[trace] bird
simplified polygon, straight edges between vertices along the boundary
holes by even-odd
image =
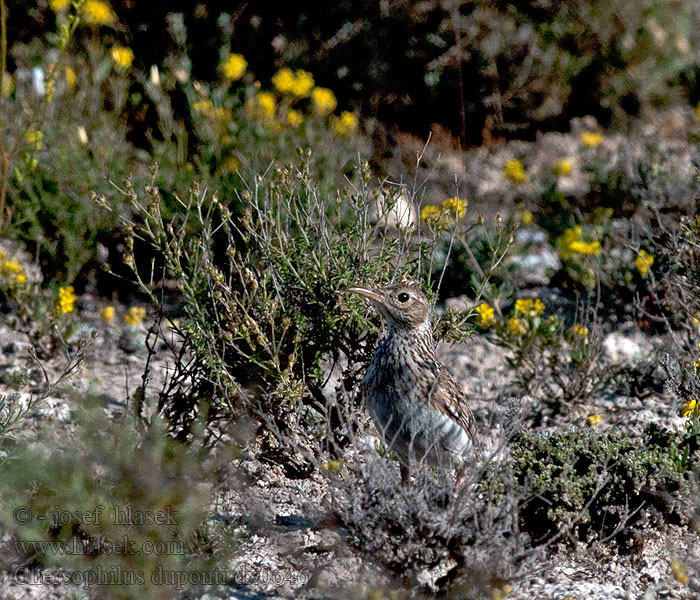
[[[368,366],[361,385],[361,394],[366,407],[385,444],[398,456],[402,481],[407,484],[414,464],[426,464],[430,466],[456,469],[457,481],[461,481],[466,464],[478,447],[475,420],[464,393],[453,377],[436,356],[436,346],[430,322],[431,305],[417,282],[394,284],[379,288],[357,286],[346,288],[347,292],[358,294],[366,298],[379,314],[384,322],[385,334]]]

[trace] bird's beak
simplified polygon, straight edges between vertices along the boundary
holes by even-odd
[[[380,303],[384,302],[384,297],[382,293],[378,291],[367,288],[359,287],[350,287],[343,290],[346,292],[356,293],[361,295],[365,297],[374,302]]]

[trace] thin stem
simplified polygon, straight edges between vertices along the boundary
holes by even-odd
[[[7,61],[7,17],[5,0],[0,0],[0,126],[6,121],[4,111],[5,102],[4,97],[4,88],[6,83]],[[3,131],[0,128],[0,159],[2,162],[0,169],[0,233],[4,230],[5,222],[5,205],[9,172],[9,166],[10,156],[6,153],[5,148]]]

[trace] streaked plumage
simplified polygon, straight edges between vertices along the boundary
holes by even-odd
[[[378,289],[353,287],[346,290],[365,296],[382,316],[386,326],[386,334],[368,368],[362,384],[362,394],[371,417],[389,447],[397,453],[402,465],[402,475],[406,480],[409,465],[416,461],[438,466],[461,468],[465,460],[476,447],[476,433],[474,419],[464,394],[449,372],[436,358],[435,343],[430,325],[430,304],[417,284],[398,284]]]

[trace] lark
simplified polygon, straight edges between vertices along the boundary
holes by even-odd
[[[477,446],[475,421],[466,397],[452,376],[436,357],[436,346],[430,323],[431,305],[417,283],[391,285],[377,289],[351,287],[346,290],[366,297],[384,320],[386,334],[373,357],[362,382],[362,395],[369,413],[388,447],[399,457],[402,481],[408,482],[413,464],[420,463],[443,468],[456,468],[460,480],[466,463],[473,456]]]

